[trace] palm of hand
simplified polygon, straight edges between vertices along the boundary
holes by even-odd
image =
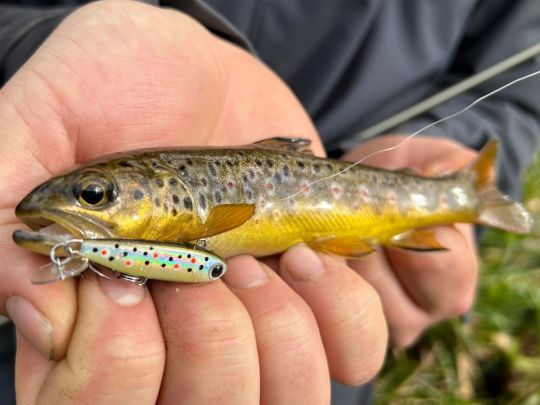
[[[325,401],[329,394],[328,365],[315,319],[307,304],[262,264],[262,271],[267,277],[264,294],[237,288],[235,295],[221,283],[195,288],[156,282],[152,286],[152,299],[146,292],[139,305],[114,305],[100,292],[93,277],[36,287],[29,284],[29,273],[41,265],[44,259],[19,250],[10,241],[12,231],[20,226],[14,217],[14,206],[36,184],[79,163],[107,153],[138,148],[183,145],[223,145],[246,144],[268,136],[296,134],[313,140],[315,153],[324,153],[312,124],[292,93],[267,68],[243,51],[212,36],[195,22],[176,12],[160,10],[135,3],[92,4],[71,15],[1,91],[0,119],[6,124],[0,154],[4,161],[0,180],[10,190],[1,197],[0,249],[3,260],[0,275],[9,282],[0,287],[0,302],[13,295],[24,297],[35,305],[53,326],[52,353],[57,361],[47,362],[35,347],[45,344],[43,336],[32,339],[34,347],[19,338],[17,367],[19,400],[29,402],[81,398],[94,401],[107,400],[154,402],[159,392],[162,403],[181,394],[184,400],[201,403],[215,395],[240,403],[259,398],[284,402],[310,395],[316,402]],[[370,365],[356,365],[349,380],[347,369],[333,373],[346,382],[360,382],[371,376],[381,363],[386,341],[384,324],[378,301],[373,299],[379,330],[377,347]],[[240,258],[230,265],[247,271],[261,265],[249,258]],[[209,391],[205,388],[213,372],[220,382],[218,389]],[[346,355],[341,347],[331,368],[340,369]],[[128,375],[117,372],[125,369],[124,363],[135,364]],[[92,390],[97,381],[114,388]],[[282,384],[302,374],[302,383]],[[351,308],[364,307],[362,298],[355,301]],[[270,299],[274,306],[264,309],[264,299]],[[291,352],[298,363],[289,367]],[[289,338],[275,345],[287,330]],[[237,350],[237,357],[231,361],[229,352]],[[343,267],[343,261],[325,258],[327,264],[333,260]],[[257,353],[260,344],[271,347]],[[273,323],[273,332],[263,332]],[[297,333],[289,330],[294,322]],[[364,297],[361,289],[354,296]]]

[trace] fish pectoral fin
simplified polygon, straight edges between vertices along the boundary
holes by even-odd
[[[364,241],[355,236],[331,236],[327,237],[323,237],[316,239],[307,245],[316,250],[331,253],[351,258],[363,256],[373,252],[375,249]]]
[[[254,143],[254,145],[265,149],[272,149],[297,152],[309,154],[313,155],[314,153],[310,148],[311,140],[304,138],[282,137],[274,137],[259,141]]]
[[[241,225],[252,217],[255,211],[255,204],[222,204],[214,207],[210,212],[204,224],[202,224],[200,229],[195,229],[190,232],[197,236],[192,239],[197,239],[222,233],[229,230],[237,227]]]
[[[387,246],[410,250],[427,252],[430,251],[443,251],[448,249],[441,245],[437,239],[433,231],[426,229],[413,229],[397,235],[392,238]]]

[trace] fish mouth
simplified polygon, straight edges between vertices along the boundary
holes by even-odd
[[[39,253],[45,254],[49,254],[53,246],[60,243],[65,243],[70,240],[75,239],[86,239],[111,238],[112,234],[106,227],[99,223],[94,219],[81,213],[53,212],[48,213],[27,211],[23,213],[17,212],[18,218],[32,230],[17,230],[13,233],[12,238],[16,244],[28,250]]]

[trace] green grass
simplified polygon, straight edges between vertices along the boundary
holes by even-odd
[[[483,236],[480,244],[481,268],[476,302],[466,322],[458,320],[449,321],[432,328],[413,349],[390,352],[377,384],[376,402],[382,404],[393,403],[476,404],[540,404],[540,169],[540,156],[537,157],[524,179],[524,203],[538,220],[532,235],[520,236],[489,229]]]

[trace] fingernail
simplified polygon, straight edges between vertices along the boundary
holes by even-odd
[[[230,286],[234,288],[238,288],[242,289],[258,287],[268,281],[268,275],[257,260],[252,259],[247,262],[247,261],[241,265],[234,266],[230,266],[224,277],[225,282]]]
[[[132,306],[138,304],[144,299],[145,293],[144,286],[140,286],[129,281],[118,279],[109,279],[102,277],[98,277],[102,289],[107,296],[120,305],[125,306]]]
[[[300,280],[309,280],[320,274],[324,271],[324,265],[319,255],[309,248],[305,246],[299,245],[288,250],[284,255],[283,262],[284,269],[295,279]]]
[[[52,327],[50,322],[44,317],[42,313],[38,311],[30,301],[20,296],[10,296],[5,303],[6,312],[15,325],[18,330],[26,340],[30,344],[47,358],[51,359],[53,355],[52,332]]]

